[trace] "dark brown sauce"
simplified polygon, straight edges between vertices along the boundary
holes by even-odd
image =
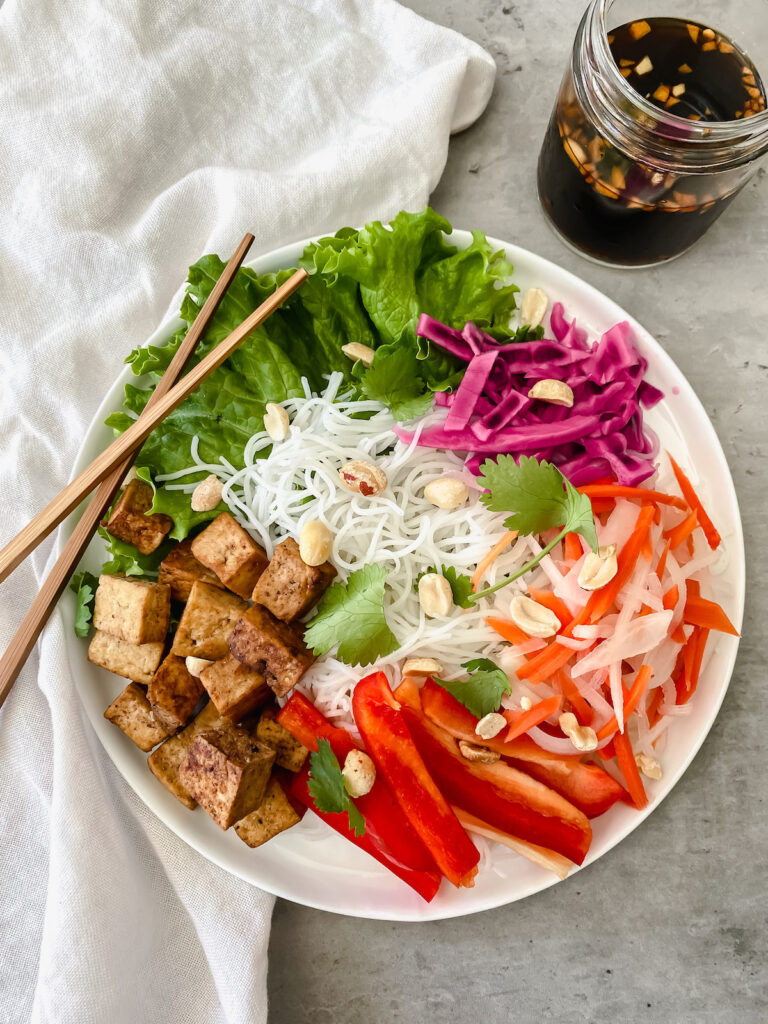
[[[735,194],[734,188],[724,192],[717,174],[680,175],[660,172],[609,145],[586,118],[574,96],[561,95],[549,125],[539,161],[539,190],[542,202],[558,230],[575,245],[594,257],[625,265],[644,265],[673,257],[688,248],[724,210]],[[675,18],[651,18],[622,25],[607,36],[614,60],[630,86],[664,112],[696,121],[729,121],[752,116],[766,108],[766,90],[753,64],[730,40],[704,25]]]

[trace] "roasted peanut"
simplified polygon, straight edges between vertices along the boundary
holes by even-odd
[[[449,581],[443,576],[436,573],[427,573],[419,579],[418,591],[421,608],[428,617],[443,617],[449,614],[454,605],[452,592]]]
[[[424,489],[424,496],[427,501],[439,508],[449,510],[456,509],[467,501],[469,492],[465,483],[459,479],[448,477],[443,477],[428,483]]]
[[[215,509],[221,500],[223,486],[221,481],[214,474],[210,474],[197,485],[192,493],[190,502],[192,510],[196,512],[206,512]]]
[[[342,486],[347,490],[361,494],[366,497],[374,496],[385,490],[388,484],[386,473],[378,467],[370,463],[360,460],[355,460],[347,463],[339,469],[339,476]]]
[[[352,750],[347,754],[342,771],[343,782],[347,793],[354,798],[362,797],[371,791],[375,781],[376,775],[375,765],[368,754],[359,750]]]
[[[273,441],[282,441],[286,439],[289,433],[290,427],[289,417],[287,411],[281,406],[275,403],[267,403],[264,418],[264,429]]]
[[[556,634],[562,625],[554,612],[525,595],[516,595],[510,602],[510,616],[516,625],[530,636],[540,638],[547,638]]]
[[[573,391],[567,383],[556,379],[544,379],[534,384],[528,391],[528,397],[556,405],[567,407],[573,407],[574,401]]]
[[[327,526],[319,520],[311,520],[304,524],[299,534],[299,551],[302,561],[308,566],[319,566],[326,562],[331,554],[333,543],[333,535]]]
[[[375,355],[375,350],[361,343],[353,342],[342,346],[341,351],[350,359],[355,362],[359,360],[367,369],[372,365]]]

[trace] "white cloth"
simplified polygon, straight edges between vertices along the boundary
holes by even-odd
[[[3,543],[66,483],[80,439],[127,352],[149,335],[177,298],[188,264],[207,251],[228,256],[246,229],[256,233],[253,255],[304,236],[423,206],[445,163],[449,133],[469,125],[483,110],[493,85],[494,63],[481,48],[387,0],[227,0],[188,2],[177,0],[6,0],[0,11],[0,534]],[[147,811],[107,759],[80,709],[68,668],[62,623],[56,614],[0,716],[0,1021],[11,1022],[260,1022],[266,1018],[266,954],[273,898],[204,861]],[[50,541],[0,589],[0,647],[6,645],[45,572]]]

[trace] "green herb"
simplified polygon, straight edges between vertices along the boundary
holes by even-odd
[[[310,766],[308,788],[316,807],[324,813],[347,813],[350,828],[358,838],[365,833],[365,820],[346,790],[340,765],[327,739],[321,738],[318,741],[318,750],[310,754]]]
[[[560,532],[542,550],[538,555],[515,573],[495,584],[473,595],[470,599],[472,603],[502,588],[523,575],[538,564],[568,532],[578,533],[585,538],[593,550],[597,550],[598,544],[591,503],[588,497],[579,493],[553,464],[522,455],[517,463],[512,455],[499,455],[496,461],[486,460],[481,468],[482,474],[478,482],[487,489],[480,499],[492,511],[511,512],[504,524],[507,529],[515,530],[524,535],[541,533],[561,526]]]
[[[420,374],[420,364],[414,351],[401,344],[393,344],[377,348],[373,364],[361,376],[360,391],[365,397],[379,401],[389,406],[395,419],[402,421],[409,420],[428,412],[433,400],[433,393],[428,389]]]
[[[544,335],[544,328],[542,324],[536,327],[525,324],[516,329],[513,335],[508,339],[507,343],[519,343],[542,339]]]
[[[449,681],[440,681],[440,685],[479,719],[490,713],[498,711],[503,696],[511,691],[508,676],[490,659],[481,658],[469,661],[461,666],[472,673],[467,680]]]
[[[69,587],[76,595],[76,611],[74,623],[74,631],[76,635],[83,638],[88,636],[91,624],[96,590],[98,586],[98,578],[89,572],[84,571],[74,575],[70,582]]]
[[[422,577],[430,573],[435,573],[446,578],[451,588],[454,604],[463,608],[471,608],[473,603],[470,598],[472,594],[472,580],[467,576],[459,573],[454,567],[442,565],[440,570],[433,566],[419,574],[414,585],[414,589],[418,589],[418,584]]]
[[[369,665],[399,648],[399,642],[388,626],[383,607],[385,581],[389,571],[381,565],[367,565],[352,573],[345,584],[336,582],[327,590],[319,605],[317,614],[310,622],[305,634],[305,642],[318,654],[326,654],[338,644],[337,658],[348,665]]]

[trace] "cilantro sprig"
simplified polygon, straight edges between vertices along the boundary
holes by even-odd
[[[483,657],[466,662],[461,666],[471,673],[467,680],[440,681],[440,685],[479,719],[490,713],[498,711],[503,695],[512,692],[507,674],[492,661]]]
[[[577,533],[585,538],[593,550],[597,550],[598,543],[590,499],[575,488],[553,464],[522,455],[517,463],[512,455],[499,455],[496,461],[487,460],[483,463],[479,483],[487,489],[480,499],[490,510],[511,513],[505,520],[505,527],[523,535],[536,534],[559,527],[560,531],[542,550],[539,554],[520,569],[497,583],[471,596],[468,600],[472,604],[506,586],[535,567],[568,532]]]
[[[376,351],[373,363],[360,377],[360,390],[365,397],[379,401],[389,406],[395,419],[399,421],[406,421],[425,414],[431,407],[434,396],[420,376],[419,367],[415,352],[402,344],[392,344],[379,347]]]
[[[325,813],[347,813],[350,828],[358,838],[365,833],[365,820],[345,788],[341,767],[327,739],[318,738],[318,750],[310,754],[310,766],[308,784],[308,789],[317,809]]]
[[[417,591],[419,582],[423,576],[432,573],[444,576],[448,580],[451,590],[454,604],[463,608],[468,608],[472,606],[470,598],[472,591],[472,581],[468,576],[459,573],[455,567],[443,565],[438,569],[435,565],[418,574],[413,588]]]
[[[89,634],[92,618],[96,590],[98,586],[98,578],[89,572],[84,571],[74,575],[70,582],[70,588],[76,595],[76,611],[74,625],[74,630],[77,636],[85,638]]]
[[[401,645],[387,623],[383,607],[385,586],[388,570],[380,565],[366,565],[350,574],[346,584],[336,582],[328,589],[320,602],[316,616],[311,620],[305,633],[305,642],[318,654],[326,654],[338,644],[337,658],[349,665],[369,665],[396,650]]]

